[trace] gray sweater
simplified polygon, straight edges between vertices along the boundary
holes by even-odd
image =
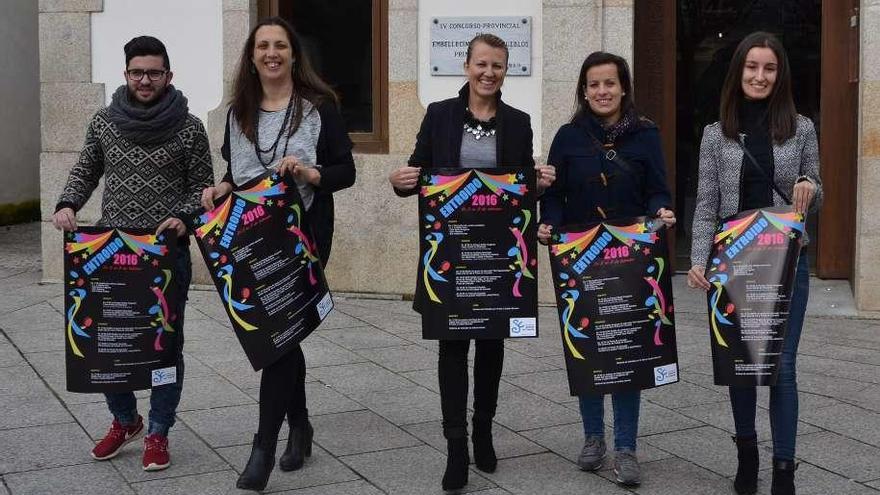
[[[699,177],[692,233],[691,263],[695,266],[705,266],[711,250],[718,220],[738,213],[740,202],[740,182],[744,154],[739,144],[723,135],[720,122],[705,127],[700,150]],[[781,144],[773,143],[774,181],[783,192],[791,192],[799,176],[806,176],[817,186],[809,211],[816,211],[823,201],[822,183],[819,173],[819,154],[816,133],[812,121],[801,115],[797,115],[796,135]],[[775,207],[786,204],[774,191],[773,200]],[[805,234],[803,243],[810,241]]]

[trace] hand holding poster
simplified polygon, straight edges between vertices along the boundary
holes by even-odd
[[[619,391],[646,389],[678,381],[677,351],[673,311],[672,290],[665,231],[661,221],[638,217],[605,222],[581,228],[561,228],[551,236],[550,257],[571,395],[614,393]]]
[[[77,231],[64,233],[66,372],[68,390],[72,392],[123,392],[143,389],[175,382],[178,350],[176,326],[179,316],[175,312],[178,307],[178,288],[174,268],[177,255],[177,237],[172,229],[158,236],[147,230],[80,227]]]
[[[250,181],[231,193],[215,201],[215,209],[196,218],[196,239],[236,334],[254,369],[258,370],[274,362],[313,331],[332,309],[333,304],[295,182],[286,175],[282,177],[275,173],[268,173]]]
[[[421,307],[423,334],[425,339],[456,339],[522,337],[537,337],[537,280],[535,198],[532,185],[535,181],[535,170],[527,168],[469,169],[426,169],[420,178],[421,190],[419,195],[420,251],[418,297],[425,302]]]
[[[794,280],[804,229],[803,216],[795,212],[789,207],[775,207],[741,212],[722,221],[715,236],[712,254],[707,264],[706,277],[712,286],[707,294],[715,384],[720,385],[748,386],[775,384],[787,323]]]

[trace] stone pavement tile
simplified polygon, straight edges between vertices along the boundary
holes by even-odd
[[[274,492],[326,485],[361,479],[358,475],[320,447],[313,445],[312,456],[307,458],[302,469],[292,472],[283,472],[276,467],[272,472],[265,492]],[[251,445],[221,448],[217,451],[240,473],[246,464],[251,451]],[[276,448],[277,457],[284,449],[287,443],[281,440]]]
[[[409,386],[411,382],[373,363],[358,363],[335,366],[330,366],[310,369],[310,373],[320,381],[330,386],[334,389],[344,394],[349,394],[357,392],[384,390]]]
[[[570,392],[567,372],[564,370],[551,370],[549,371],[536,372],[510,377],[504,377],[503,380],[516,386],[552,401],[560,404],[574,402],[578,400],[576,396],[572,396]]]
[[[726,391],[719,387],[707,388],[682,380],[677,383],[646,390],[642,392],[642,398],[661,406],[674,409],[702,404],[707,404],[721,402],[729,403],[729,398]]]
[[[32,278],[31,274],[21,274],[23,275],[9,277],[3,281],[7,287],[16,287],[16,291],[7,291],[0,300],[0,315],[12,312],[44,303],[49,299],[55,297],[62,289],[61,284],[37,284],[19,285],[19,279],[27,280]],[[5,325],[0,322],[0,327],[8,331]]]
[[[4,339],[2,343],[0,343],[0,368],[20,366],[25,363],[25,360],[19,351],[10,343]]]
[[[0,474],[80,464],[90,461],[89,452],[93,445],[80,426],[73,422],[70,423],[4,430],[0,430],[0,444],[6,454],[0,457]]]
[[[221,471],[228,469],[229,465],[191,431],[185,425],[177,424],[169,431],[169,451],[171,455],[171,466],[166,470],[154,472],[147,472],[142,469],[142,462],[143,442],[139,441],[127,448],[111,461],[124,478],[131,483]]]
[[[546,452],[545,448],[532,442],[523,436],[494,423],[492,431],[493,435],[493,444],[498,458],[507,458]],[[443,435],[441,421],[431,421],[423,423],[409,425],[402,427],[407,431],[429,445],[445,454],[447,448],[446,441]]]
[[[186,311],[185,320],[185,339],[187,344],[199,340],[226,339],[233,340],[234,334],[229,324],[223,324],[207,316],[200,312],[194,311],[188,307]]]
[[[187,354],[194,356],[209,367],[215,363],[222,362],[247,362],[247,359],[237,340],[233,337],[219,337],[211,339],[198,340],[191,342],[186,342],[185,347]]]
[[[529,373],[562,369],[554,362],[547,360],[549,358],[534,358],[521,353],[512,349],[506,349],[504,359],[504,364],[502,372],[503,376],[507,377]],[[564,366],[564,362],[560,358],[559,362]]]
[[[332,329],[344,329],[363,326],[366,323],[358,319],[345,313],[344,307],[340,307],[340,303],[336,302],[336,307],[321,323],[318,329],[320,331]]]
[[[579,422],[575,424],[564,425],[521,432],[522,435],[543,446],[571,462],[575,462],[583,446],[584,438],[582,423]],[[650,444],[646,439],[642,438],[638,440],[637,452],[640,462],[648,462],[672,456]],[[609,454],[613,449],[613,431],[606,426],[606,442]],[[604,469],[610,469],[610,463],[606,462]]]
[[[795,475],[795,481],[798,495],[877,495],[877,491],[848,479],[829,472],[824,469],[805,463],[801,463]],[[765,475],[768,479],[768,486],[771,476]],[[770,493],[768,487],[763,493]]]
[[[591,493],[607,495],[625,494],[630,493],[607,480],[594,474],[581,471],[577,465],[551,452],[500,460],[495,473],[486,473],[485,476],[502,488],[514,493],[553,495],[569,495],[573,493]]]
[[[228,469],[223,471],[135,483],[131,484],[138,495],[225,495],[254,493],[237,489],[235,485],[238,475],[235,471]]]
[[[361,410],[365,409],[365,406],[358,403],[341,394],[325,384],[319,382],[305,383],[305,387],[307,402],[307,406],[310,416],[315,416]]]
[[[705,404],[681,408],[674,410],[677,412],[711,426],[722,429],[732,435],[736,432],[730,402],[718,402],[720,403]],[[771,434],[768,411],[758,408],[756,415],[756,430],[760,440],[771,438]],[[800,421],[798,425],[798,435],[814,433],[820,430],[814,426]],[[807,410],[802,405],[801,411]]]
[[[432,370],[425,370],[399,373],[399,375],[432,391],[439,394],[440,393],[439,386],[438,373],[436,369]]]
[[[640,462],[642,470],[642,485],[629,489],[633,492],[642,495],[704,495],[733,494],[732,482],[729,480],[699,466],[679,458],[669,458],[650,462]],[[612,471],[606,470],[600,474],[610,480],[613,480],[614,475]]]
[[[225,379],[217,375],[192,378],[184,378],[183,389],[178,411],[185,411],[248,404],[253,404],[255,400]]]
[[[654,435],[645,439],[651,444],[678,457],[694,463],[722,476],[729,477],[735,474],[737,465],[736,458],[736,448],[727,432],[710,426]],[[771,459],[770,453],[766,451],[761,453],[760,458],[761,464],[770,467]]]
[[[821,357],[798,354],[798,370],[804,372],[821,374],[838,378],[844,378],[861,382],[876,384],[880,384],[880,365],[865,364],[861,363],[832,358]]]
[[[799,344],[798,351],[799,356],[804,355],[819,356],[844,361],[880,366],[880,353],[877,353],[875,349],[845,345],[838,345],[827,343],[821,343],[810,341],[804,341]]]
[[[377,328],[368,326],[363,326],[341,329],[333,329],[320,332],[319,335],[328,341],[350,350],[380,348],[405,345],[410,343],[410,342]]]
[[[643,436],[686,429],[701,426],[700,422],[667,408],[659,406],[647,401],[642,401],[639,418],[639,435]],[[607,426],[613,424],[613,416],[610,398],[606,395],[605,410],[605,422]]]
[[[71,422],[72,418],[30,366],[24,366],[0,368],[0,430]]]
[[[502,384],[499,393],[498,407],[495,419],[496,422],[515,431],[525,430],[570,423],[579,420],[579,413],[573,410],[515,386]]]
[[[113,468],[109,463],[88,462],[88,463],[74,466],[46,469],[6,475],[4,481],[14,495],[42,495],[51,494],[82,495],[115,495],[130,494],[134,493],[125,481]]]
[[[816,373],[804,372],[799,369],[797,375],[799,391],[809,392],[814,394],[832,397],[841,400],[845,400],[857,393],[870,387],[871,384],[838,377],[834,377]]]
[[[246,390],[259,387],[260,383],[261,372],[255,371],[251,365],[246,359],[231,361],[215,361],[207,365],[214,373],[218,374],[237,387],[242,390]],[[189,373],[188,367],[186,372]]]
[[[342,461],[360,474],[368,481],[389,495],[442,494],[441,481],[446,462],[446,457],[425,444],[416,447],[402,448],[342,457]],[[470,469],[468,485],[459,493],[475,491],[494,486],[485,477],[484,473],[477,474],[476,470]]]
[[[880,414],[869,410],[846,404],[842,404],[815,410],[803,411],[799,414],[801,420],[850,438],[858,440],[876,447],[880,447]]]
[[[420,441],[378,415],[370,411],[354,411],[342,413],[317,416],[310,418],[315,430],[314,441],[335,456],[355,454],[418,445]]]
[[[442,418],[439,394],[417,385],[413,385],[399,388],[371,391],[356,392],[348,393],[348,397],[354,400],[393,423],[399,425],[418,423]]]
[[[355,351],[359,355],[388,369],[395,372],[401,372],[422,370],[437,369],[438,357],[436,352],[433,352],[418,345],[412,344],[410,345],[397,346],[374,349],[362,349]]]
[[[877,413],[880,413],[880,386],[873,385],[854,393],[847,397],[846,401]]]
[[[5,331],[10,339],[18,348],[24,354],[48,351],[64,351],[65,347],[65,342],[63,334],[63,319],[56,323],[56,328],[48,329],[34,328],[30,328],[18,331]]]
[[[243,405],[191,411],[178,412],[178,417],[195,433],[213,448],[229,446],[250,444],[256,431],[259,417],[259,409],[257,404]],[[286,438],[288,429],[282,428],[280,437]]]
[[[820,432],[815,434],[800,436],[797,441],[797,457],[811,463],[850,479],[863,482],[880,478],[880,448],[872,446],[829,432]]]
[[[880,479],[879,479],[866,484],[869,486],[879,491],[880,491]]]
[[[366,359],[353,352],[322,338],[318,335],[310,335],[301,345],[309,368],[366,362]]]
[[[278,495],[325,495],[329,494],[336,495],[383,495],[381,491],[366,481],[360,480],[355,481],[316,486],[302,489],[278,492]]]

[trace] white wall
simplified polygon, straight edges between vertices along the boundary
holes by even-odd
[[[418,84],[420,101],[425,106],[432,102],[456,96],[458,91],[466,80],[464,76],[432,76],[430,64],[430,33],[431,19],[438,16],[530,16],[532,24],[531,43],[532,47],[531,60],[531,76],[506,77],[502,88],[503,98],[506,103],[528,113],[531,117],[534,151],[535,156],[542,156],[541,141],[542,131],[542,80],[543,76],[542,27],[542,0],[423,0],[419,2],[418,39],[419,52],[418,63]]]
[[[39,180],[40,122],[38,19],[37,3],[33,0],[3,0],[0,18],[0,57],[5,73],[0,79],[0,147],[0,173],[4,180],[4,187],[0,188],[0,205],[38,199],[40,195]]]
[[[173,84],[188,97],[190,112],[206,122],[208,112],[221,104],[223,86],[222,47],[222,0],[104,0],[104,12],[92,14],[92,82],[105,84],[106,102],[110,103],[112,95],[117,87],[125,83],[123,72],[125,68],[123,45],[134,37],[141,35],[155,36],[166,45],[173,74]]]

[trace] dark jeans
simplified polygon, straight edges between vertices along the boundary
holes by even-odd
[[[635,452],[640,408],[640,391],[629,391],[612,394],[612,400],[614,416],[614,446],[616,451],[627,450]],[[604,438],[604,395],[580,395],[579,402],[585,437],[591,437]]]
[[[188,291],[191,279],[191,260],[188,246],[181,246],[178,251],[178,255],[174,269],[174,277],[179,293],[178,305],[175,309],[176,320],[171,323],[177,335],[176,342],[178,358],[177,371],[177,379],[175,383],[155,387],[151,390],[148,433],[156,433],[167,436],[169,430],[175,422],[175,413],[181,397],[184,374],[184,358],[182,352],[184,341],[184,314]],[[110,411],[118,422],[123,425],[130,425],[136,422],[138,416],[136,399],[133,392],[123,392],[121,393],[106,393],[105,397]]]
[[[262,370],[260,389],[259,408],[259,420],[258,433],[262,439],[273,439],[277,438],[282,423],[286,414],[292,427],[307,419],[306,399],[304,386],[306,371],[305,359],[300,345],[296,345],[287,353],[275,362]]]
[[[796,356],[809,295],[809,261],[805,252],[801,254],[797,269],[791,303],[787,330],[784,339],[777,381],[775,386],[770,387],[769,413],[773,440],[773,457],[783,460],[794,460],[798,415],[798,397],[796,375]],[[757,400],[756,387],[729,387],[731,401],[737,437],[747,438],[756,436],[755,424]]]
[[[440,389],[444,436],[448,439],[467,437],[467,424],[466,413],[468,389],[468,367],[467,358],[471,340],[440,340],[439,346],[438,374]],[[475,340],[474,381],[474,422],[490,422],[494,416],[496,411],[499,384],[503,365],[504,343],[501,339]]]

